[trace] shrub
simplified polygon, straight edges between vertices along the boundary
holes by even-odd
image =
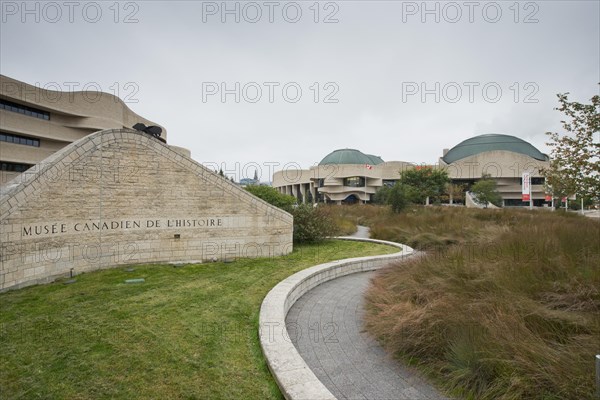
[[[330,213],[328,208],[317,207],[307,204],[296,205],[296,199],[292,196],[279,193],[275,188],[267,186],[250,185],[246,187],[249,192],[273,205],[282,209],[292,214],[293,218],[293,239],[294,243],[314,243],[319,242],[328,237],[338,235],[342,230],[346,233],[354,233],[355,227],[342,219],[337,223]]]
[[[397,182],[391,189],[389,193],[388,199],[388,203],[391,207],[392,211],[398,213],[405,209],[409,202],[407,192],[407,188],[403,185]]]
[[[391,189],[391,187],[387,186],[384,185],[379,188],[374,195],[373,199],[373,203],[379,205],[387,205],[388,203],[389,196]]]
[[[398,182],[392,187],[383,186],[378,189],[374,196],[374,204],[381,205],[390,205],[393,212],[397,213],[401,212],[409,203],[409,199],[414,197],[414,189],[411,187]]]
[[[294,218],[294,224],[293,239],[294,243],[313,243],[321,241],[327,237],[336,235],[338,232],[336,225],[330,215],[320,207],[316,207],[306,204],[302,204],[292,209],[291,213]]]
[[[343,206],[335,205],[319,204],[319,211],[323,217],[331,220],[335,227],[335,234],[344,236],[354,234],[357,229],[357,220],[348,216],[345,210],[347,208],[351,208],[355,207],[364,208],[364,205],[347,205]]]
[[[250,185],[246,187],[247,191],[256,196],[269,203],[286,211],[290,212],[292,206],[296,203],[296,199],[292,196],[283,194],[276,189],[272,187],[268,186],[256,185]]]

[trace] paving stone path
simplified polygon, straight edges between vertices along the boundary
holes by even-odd
[[[330,281],[318,286],[301,297],[289,311],[286,320],[292,341],[308,365],[328,389],[339,399],[411,399],[446,399],[427,383],[414,371],[401,365],[396,361],[390,358],[377,342],[364,332],[363,325],[364,292],[376,271],[349,275]]]

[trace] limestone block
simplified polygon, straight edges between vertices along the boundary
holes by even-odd
[[[124,129],[97,132],[71,144],[42,162],[42,166],[0,196],[0,237],[3,250],[0,291],[68,273],[72,267],[76,271],[86,271],[140,262],[148,263],[236,257],[277,256],[292,252],[292,216],[267,204],[157,140],[140,132]],[[21,251],[6,251],[20,245]],[[273,218],[262,219],[267,214]]]

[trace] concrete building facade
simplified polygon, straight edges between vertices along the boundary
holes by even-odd
[[[99,130],[110,129],[130,128],[139,121],[148,126],[157,124],[142,117],[135,113],[119,98],[111,94],[103,92],[66,92],[46,90],[0,74],[0,186],[7,182],[69,144]],[[166,131],[163,126],[162,140],[166,141]],[[186,149],[174,149],[185,153]]]
[[[413,168],[413,165],[405,162],[397,161],[385,162],[379,157],[363,153],[354,149],[338,149],[324,157],[319,164],[306,170],[286,170],[274,172],[272,185],[282,193],[292,195],[303,203],[315,203],[320,202],[341,204],[346,203],[367,203],[372,201],[372,197],[379,188],[385,185],[392,186],[400,177],[400,172],[407,168]]]
[[[450,149],[445,149],[442,156],[439,160],[439,167],[447,170],[453,184],[463,185],[466,191],[485,174],[489,175],[496,181],[497,189],[503,200],[503,206],[525,206],[530,204],[522,201],[522,176],[523,172],[529,172],[531,177],[531,196],[535,206],[544,206],[551,202],[546,199],[545,180],[541,173],[542,169],[549,166],[549,157],[541,152],[531,144],[517,137],[503,134],[484,134],[464,140]]]
[[[489,174],[496,182],[504,206],[524,206],[530,203],[522,201],[522,172],[529,172],[531,177],[531,195],[535,206],[544,206],[551,203],[546,198],[544,179],[540,171],[549,165],[549,157],[527,142],[514,136],[499,134],[484,134],[467,139],[450,149],[445,150],[437,165],[427,166],[433,168],[441,168],[447,171],[452,184],[456,185],[466,193],[485,174]],[[340,204],[357,202],[366,203],[371,202],[376,191],[383,186],[392,186],[400,177],[403,171],[418,166],[411,163],[399,161],[384,162],[381,158],[363,153],[353,149],[339,149],[329,154],[317,165],[305,170],[286,170],[274,172],[273,185],[282,193],[294,196],[301,202],[306,203],[327,202]],[[453,203],[452,190],[448,191],[448,202]]]

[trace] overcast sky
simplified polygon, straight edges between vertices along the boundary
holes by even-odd
[[[195,160],[210,165],[220,164],[231,176],[252,175],[257,163],[263,181],[270,180],[267,171],[297,164],[306,168],[319,162],[325,155],[338,148],[353,148],[391,160],[433,164],[446,149],[472,136],[487,133],[505,133],[523,138],[547,153],[545,131],[560,129],[561,114],[556,110],[556,93],[569,92],[574,100],[585,102],[600,90],[600,9],[598,1],[403,2],[399,1],[348,1],[318,2],[308,1],[208,2],[195,1],[75,2],[40,2],[2,1],[2,20],[0,28],[0,72],[21,81],[67,91],[70,87],[97,89],[118,95],[137,113],[168,128],[168,143],[189,148]]]

